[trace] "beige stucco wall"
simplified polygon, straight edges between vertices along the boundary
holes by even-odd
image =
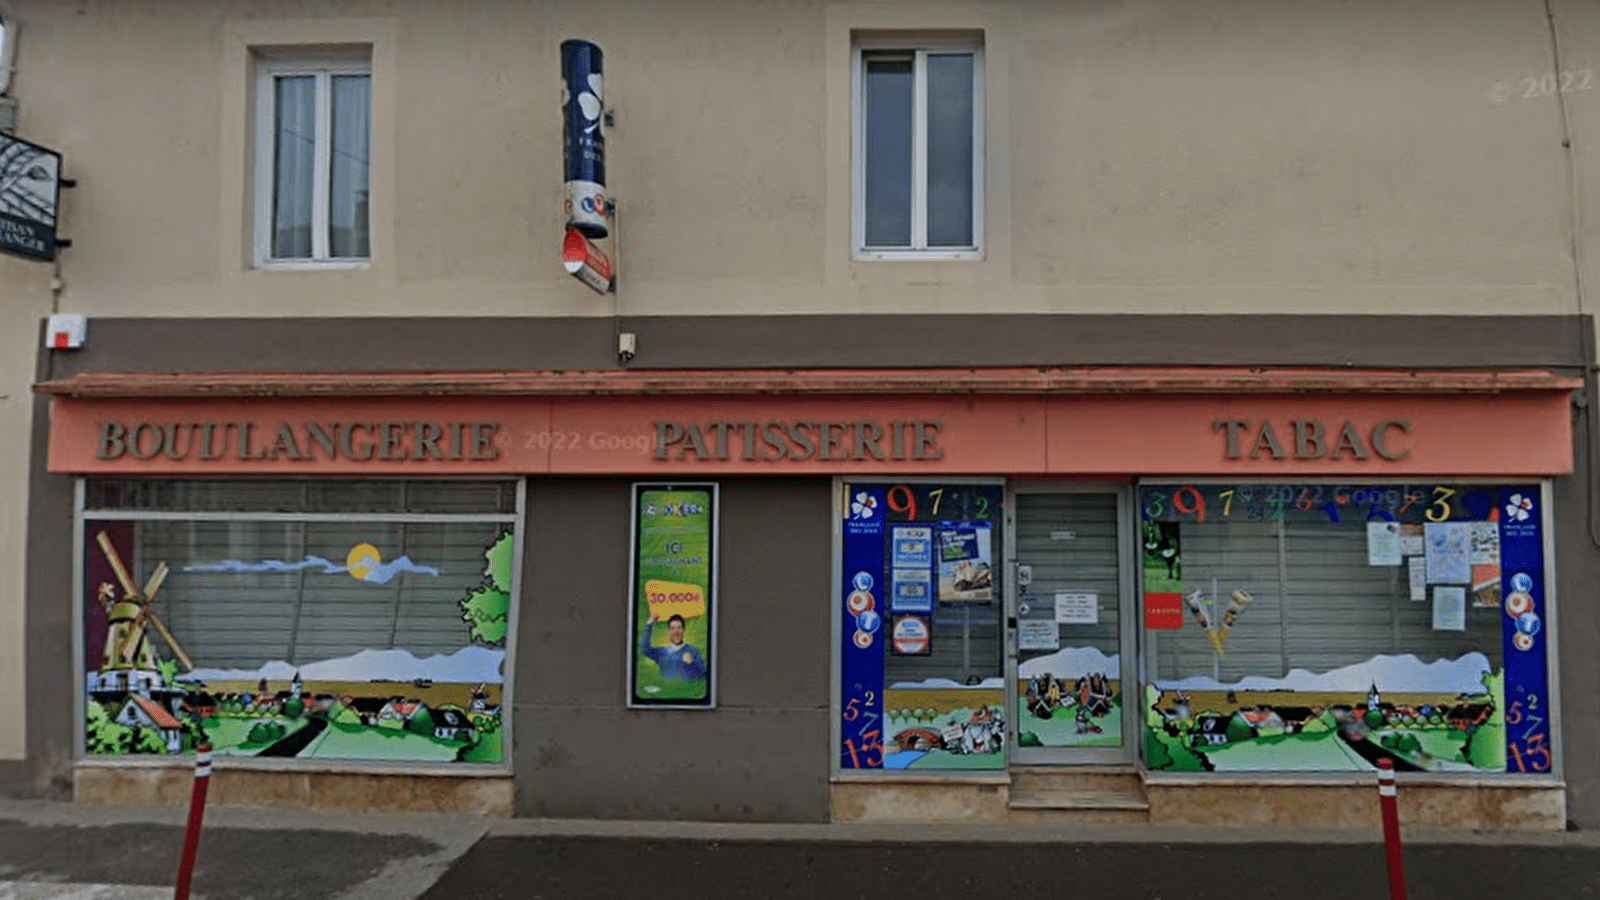
[[[0,745],[0,761],[23,759],[26,747],[25,636],[25,561],[29,466],[33,408],[31,392],[39,319],[49,313],[50,265],[0,255],[0,684],[14,686],[0,693]]]
[[[1574,90],[1538,101],[1555,107],[1556,116],[1565,120],[1571,145],[1568,154],[1573,195],[1567,206],[1576,220],[1570,233],[1578,235],[1573,248],[1581,275],[1582,313],[1595,314],[1600,288],[1600,252],[1596,252],[1595,241],[1600,238],[1600,5],[1579,0],[1551,0],[1557,24],[1552,56],[1558,55],[1562,78],[1557,82],[1573,89],[1586,86],[1588,90]],[[1553,74],[1556,67],[1554,62],[1545,71]],[[1519,86],[1526,92],[1527,82],[1519,80]],[[1600,700],[1593,707],[1600,717]]]
[[[64,149],[78,178],[79,243],[66,262],[64,307],[94,315],[609,314],[614,305],[566,276],[555,263],[561,223],[558,43],[574,34],[598,41],[607,53],[611,187],[621,204],[623,311],[629,314],[891,312],[1266,312],[1573,313],[1572,192],[1553,99],[1493,102],[1489,87],[1550,68],[1551,44],[1541,2],[1361,1],[1334,6],[1249,0],[1199,6],[1179,0],[1116,3],[714,2],[696,0],[562,4],[499,1],[264,4],[232,0],[132,0],[86,4],[37,0],[22,11],[30,47],[17,81],[29,137]],[[987,51],[987,258],[979,263],[851,262],[849,251],[850,36],[855,29],[981,28]],[[247,267],[249,47],[315,41],[371,41],[375,55],[374,260],[370,270],[310,273],[258,272]],[[1596,90],[1567,97],[1575,126],[1600,95]]]

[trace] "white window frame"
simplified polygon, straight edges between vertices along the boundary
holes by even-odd
[[[329,255],[329,185],[331,178],[331,77],[337,75],[373,75],[369,51],[358,55],[271,57],[257,60],[254,144],[255,176],[254,205],[254,261],[257,268],[294,269],[365,268],[370,264],[370,233],[372,226],[369,216],[369,257],[333,257]],[[316,79],[315,113],[316,125],[312,195],[312,256],[308,258],[280,258],[272,256],[272,242],[275,164],[275,81],[279,77],[311,75]],[[369,105],[368,122],[371,128],[372,110]]]
[[[851,152],[852,233],[853,259],[860,260],[955,260],[982,259],[984,243],[984,151],[985,139],[984,66],[983,41],[971,37],[925,38],[857,38],[852,48],[852,117]],[[864,68],[867,54],[874,51],[899,51],[913,54],[913,105],[911,231],[911,246],[903,248],[873,247],[866,246],[865,176],[865,135]],[[928,247],[927,242],[927,95],[926,56],[949,51],[971,52],[973,59],[973,151],[972,232],[974,241],[971,247]]]

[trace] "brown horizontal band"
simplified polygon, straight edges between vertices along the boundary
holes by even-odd
[[[659,370],[604,370],[407,373],[88,373],[36,384],[34,390],[45,395],[87,398],[159,397],[164,398],[249,397],[683,395],[816,394],[826,395],[1067,394],[1234,394],[1335,393],[1366,394],[1486,394],[1527,391],[1568,391],[1583,388],[1584,380],[1541,370],[1441,370],[1196,367],[1088,367],[1032,368],[1014,367],[969,369]]]

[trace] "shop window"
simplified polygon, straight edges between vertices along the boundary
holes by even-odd
[[[845,483],[841,549],[841,631],[840,764],[842,769],[983,769],[1004,767],[1005,703],[1000,552],[1003,545],[1002,484],[969,482]]]
[[[1320,484],[1152,484],[1139,491],[1143,510],[1146,763],[1153,769],[1188,771],[1364,770],[1388,757],[1401,772],[1551,772],[1554,699],[1548,692],[1546,641],[1550,606],[1543,547],[1548,520],[1541,486],[1446,483],[1342,485]]]
[[[365,261],[370,255],[369,205],[372,101],[370,56],[363,55],[313,59],[267,57],[258,62],[256,107],[256,259],[258,264],[326,264]]]
[[[857,258],[976,258],[981,252],[983,156],[983,89],[982,48],[976,41],[858,42],[855,51],[853,155],[853,213]]]
[[[86,754],[185,754],[205,740],[221,755],[329,760],[502,763],[505,642],[510,626],[518,524],[515,482],[162,481],[96,480],[86,483],[82,530]]]

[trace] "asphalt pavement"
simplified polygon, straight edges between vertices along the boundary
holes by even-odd
[[[1381,836],[1363,831],[1189,828],[1144,826],[1006,827],[978,824],[849,826],[487,819],[483,817],[342,814],[224,807],[208,810],[194,881],[194,897],[213,900],[518,898],[522,900],[722,900],[889,898],[1136,898],[1140,900],[1235,900],[1276,897],[1311,900],[1389,897]],[[170,898],[183,835],[184,808],[149,809],[0,800],[0,900],[125,899]],[[1600,833],[1486,834],[1458,831],[1412,831],[1405,834],[1407,882],[1412,900],[1505,900],[1524,896],[1600,900]]]

